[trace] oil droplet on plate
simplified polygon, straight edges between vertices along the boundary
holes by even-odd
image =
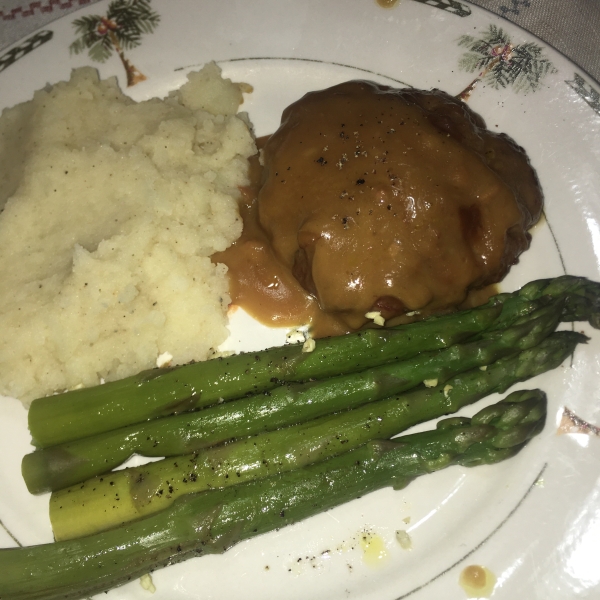
[[[376,0],[378,5],[384,8],[392,8],[398,4],[400,0]]]
[[[459,577],[459,583],[469,598],[489,598],[493,591],[497,580],[495,575],[491,571],[485,567],[475,565],[471,565],[464,568]]]
[[[388,557],[388,551],[382,538],[378,535],[368,532],[364,532],[360,538],[360,545],[363,551],[363,562],[369,566],[373,567],[380,566],[385,562]]]

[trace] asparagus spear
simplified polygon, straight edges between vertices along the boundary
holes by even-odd
[[[261,352],[241,354],[169,369],[153,369],[125,379],[90,388],[75,390],[34,400],[31,405],[28,418],[32,442],[37,447],[51,446],[152,419],[202,408],[223,401],[267,391],[276,387],[283,381],[305,381],[339,375],[414,356],[420,352],[441,349],[466,340],[490,327],[502,312],[502,305],[492,305],[390,329],[371,329],[348,335],[317,340],[313,352],[302,352],[302,344],[271,348]]]
[[[120,465],[135,453],[152,457],[176,456],[194,452],[209,446],[266,431],[270,431],[401,393],[417,386],[425,380],[436,380],[440,383],[461,372],[488,364],[537,344],[557,327],[565,301],[561,298],[527,316],[510,328],[484,333],[479,341],[454,345],[447,349],[421,354],[411,359],[321,381],[285,385],[275,389],[268,395],[256,395],[207,408],[203,410],[154,420],[60,445],[38,450],[23,457],[22,473],[30,493],[55,491],[107,472]]]
[[[94,387],[34,400],[29,411],[29,425],[33,444],[39,447],[51,446],[152,419],[205,407],[215,403],[269,390],[279,385],[281,381],[307,381],[361,370],[396,360],[407,359],[421,352],[439,349],[470,339],[491,327],[499,329],[539,306],[534,301],[545,296],[569,296],[569,310],[565,311],[563,320],[588,320],[596,328],[600,323],[600,284],[580,277],[566,276],[529,283],[522,291],[495,296],[486,306],[385,330],[368,330],[345,336],[318,340],[314,352],[303,353],[300,346],[290,346],[213,360],[168,370],[151,370],[126,379]]]
[[[404,436],[392,441],[375,441],[322,463],[229,488],[182,497],[167,510],[123,527],[80,539],[32,547],[0,550],[0,597],[15,600],[40,600],[75,599],[103,591],[155,569],[196,556],[223,552],[240,541],[298,521],[380,488],[390,486],[400,489],[417,477],[455,464],[469,466],[494,463],[514,455],[532,437],[542,429],[546,413],[545,395],[540,390],[515,392],[502,401],[479,412],[471,419],[454,417],[439,422],[436,430]]]
[[[587,321],[596,329],[600,329],[600,283],[589,280],[583,277],[565,275],[553,279],[537,280],[523,286],[518,293],[520,298],[532,300],[539,298],[541,292],[545,295],[553,297],[564,297],[565,303],[563,321]]]
[[[536,346],[513,357],[503,358],[482,370],[478,368],[451,378],[447,383],[430,388],[426,387],[302,424],[259,435],[185,456],[167,459],[142,466],[113,472],[51,494],[50,513],[55,539],[62,540],[92,534],[162,510],[181,495],[227,486],[292,470],[330,458],[375,439],[389,438],[415,424],[455,412],[491,393],[505,390],[511,385],[556,367],[587,337],[574,332],[562,331],[553,334]]]

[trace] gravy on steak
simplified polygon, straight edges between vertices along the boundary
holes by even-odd
[[[258,319],[269,324],[291,326],[310,322],[316,336],[340,333],[364,326],[368,311],[378,311],[387,319],[417,310],[424,314],[449,310],[464,303],[470,291],[500,281],[530,243],[529,229],[540,217],[543,201],[537,178],[523,150],[505,135],[488,132],[482,119],[459,100],[439,91],[395,89],[364,81],[353,81],[308,94],[284,110],[280,128],[263,144],[263,169],[256,167],[254,188],[246,191],[242,205],[245,232],[235,246],[213,258],[230,266],[232,300]]]

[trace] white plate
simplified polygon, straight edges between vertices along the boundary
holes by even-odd
[[[289,528],[243,543],[224,555],[193,560],[154,573],[155,599],[304,599],[461,599],[466,597],[458,582],[460,571],[469,564],[485,565],[498,579],[493,598],[600,598],[600,482],[599,439],[582,434],[557,435],[556,428],[565,405],[586,420],[600,425],[600,362],[600,332],[581,327],[593,340],[577,351],[573,362],[526,385],[541,385],[549,394],[550,414],[545,432],[513,460],[499,465],[468,470],[456,467],[422,479],[401,491],[384,490]],[[491,26],[502,27],[515,47],[535,43],[553,66],[534,91],[512,86],[497,89],[484,81],[475,90],[468,103],[485,117],[490,128],[508,133],[527,149],[545,190],[547,222],[536,228],[532,247],[503,285],[510,290],[532,279],[566,272],[600,279],[600,87],[568,61],[529,34],[461,0],[403,0],[392,9],[383,9],[373,0],[303,0],[233,1],[153,0],[152,7],[162,18],[155,32],[143,36],[141,45],[125,54],[148,79],[127,90],[136,100],[163,94],[184,82],[187,71],[215,59],[228,77],[253,84],[255,90],[245,105],[260,136],[276,129],[282,108],[305,92],[357,77],[424,88],[437,87],[456,95],[476,76],[460,67],[466,48],[458,44],[461,35],[481,36]],[[32,42],[21,42],[0,60],[0,108],[29,99],[34,90],[67,77],[73,67],[94,63],[104,77],[116,74],[125,87],[124,69],[116,54],[104,64],[95,63],[85,54],[70,56],[68,48],[75,38],[72,20],[87,14],[104,14],[109,3],[102,1],[52,23]],[[29,496],[18,472],[21,456],[30,450],[25,412],[15,400],[0,399],[0,521],[0,545],[30,544],[51,541],[46,498]],[[136,581],[101,598],[148,599],[152,596]],[[373,551],[364,552],[357,540],[367,530],[381,542],[384,556],[378,559]],[[394,538],[396,529],[408,529],[414,548],[404,551]],[[241,344],[246,327],[233,323],[234,344]]]

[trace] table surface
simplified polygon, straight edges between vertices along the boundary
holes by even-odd
[[[472,3],[487,9],[526,29],[565,55],[593,78],[600,82],[600,0],[471,0]],[[0,52],[31,32],[69,13],[88,5],[93,4],[99,0],[0,0]]]

